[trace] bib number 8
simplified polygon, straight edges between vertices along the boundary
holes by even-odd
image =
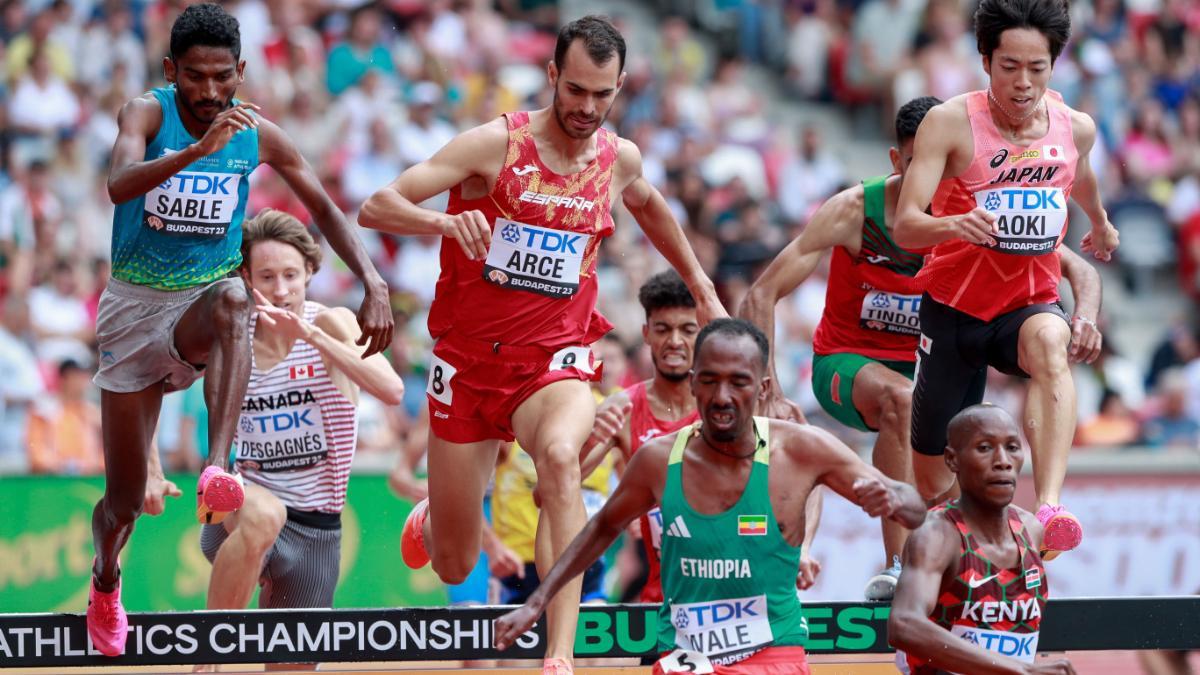
[[[452,405],[453,393],[451,382],[457,371],[453,366],[437,356],[432,354],[426,392],[432,398],[446,405]]]

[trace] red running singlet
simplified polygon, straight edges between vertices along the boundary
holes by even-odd
[[[942,182],[932,202],[932,214],[939,217],[966,213],[979,206],[997,215],[997,246],[988,249],[956,238],[937,245],[917,278],[925,283],[927,292],[938,302],[985,321],[1027,305],[1057,302],[1061,270],[1056,250],[1067,228],[1067,202],[1073,185],[1078,154],[1073,139],[1070,111],[1058,93],[1048,90],[1043,99],[1049,113],[1049,129],[1044,137],[1024,147],[1013,145],[1000,135],[990,115],[987,90],[966,94],[975,158],[961,175]]]
[[[452,330],[456,335],[492,343],[552,348],[593,343],[613,327],[595,308],[598,292],[595,270],[599,243],[615,228],[610,211],[610,187],[618,153],[619,137],[604,129],[596,131],[597,155],[582,171],[569,175],[557,175],[542,162],[535,147],[528,112],[507,113],[508,139],[506,159],[490,194],[478,199],[464,199],[460,185],[451,189],[447,213],[455,214],[478,209],[492,226],[492,243],[486,261],[468,259],[455,240],[443,238],[440,254],[441,272],[427,322],[432,337],[438,339]]]
[[[647,395],[648,380],[634,384],[627,391],[632,406],[630,412],[630,446],[631,454],[635,453],[641,446],[657,437],[675,432],[699,420],[699,412],[695,411],[680,419],[673,421],[660,420],[653,414]],[[660,563],[661,554],[662,520],[661,510],[656,507],[640,518],[643,545],[646,551],[649,570],[647,580],[639,597],[640,602],[660,604],[663,600]]]

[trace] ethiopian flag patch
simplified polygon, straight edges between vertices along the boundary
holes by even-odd
[[[767,533],[767,515],[738,515],[738,536],[765,536]]]

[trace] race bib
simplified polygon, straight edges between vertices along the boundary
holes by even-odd
[[[983,629],[960,625],[953,625],[951,629],[951,633],[980,647],[987,651],[1011,657],[1027,663],[1033,663],[1036,655],[1039,636],[1039,632],[1025,633],[1015,633],[1003,631]]]
[[[917,295],[903,295],[880,291],[870,291],[863,298],[860,316],[860,327],[865,329],[905,335],[919,335],[919,310],[921,297]]]
[[[548,369],[550,371],[562,370],[572,368],[586,374],[594,374],[595,370],[592,365],[592,351],[586,347],[577,346],[560,349],[552,357]]]
[[[768,616],[766,595],[697,603],[670,603],[670,613],[675,631],[675,643],[679,649],[704,655],[711,663],[726,665],[743,660],[771,644],[773,637]]]
[[[235,443],[237,463],[247,469],[268,472],[289,471],[311,467],[323,461],[329,452],[322,412],[310,388],[263,396],[249,396],[244,402]]]
[[[237,208],[242,174],[195,171],[181,171],[149,191],[145,196],[143,221],[145,226],[157,232],[170,235],[218,239],[225,237]]]
[[[709,659],[700,653],[680,649],[676,649],[659,660],[657,664],[662,672],[714,673],[714,669]]]
[[[456,368],[436,355],[432,353],[426,392],[432,398],[446,405],[452,405],[453,393],[451,382],[456,372]]]
[[[582,262],[591,235],[534,226],[497,218],[490,247],[483,269],[483,276],[488,281],[502,287],[523,290],[557,298],[570,297],[578,291]]]
[[[979,191],[975,195],[977,205],[997,216],[994,250],[1010,254],[1032,256],[1042,255],[1053,252],[1067,222],[1067,206],[1065,193],[1059,188],[1013,187]]]

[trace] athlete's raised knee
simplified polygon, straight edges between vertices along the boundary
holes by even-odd
[[[579,461],[579,449],[569,442],[563,441],[553,441],[539,452],[536,462],[539,495],[544,507],[548,505],[565,506],[574,494],[577,498],[581,482],[581,473]]]
[[[1025,340],[1021,342],[1021,356],[1026,366],[1026,370],[1033,378],[1064,375],[1069,372],[1067,348],[1070,338],[1070,330],[1064,323],[1057,321],[1048,321],[1036,326]]]
[[[431,558],[432,568],[444,584],[456,585],[464,582],[474,568],[479,551],[476,547],[474,556],[464,556],[462,551],[451,550],[440,554],[436,548]]]
[[[243,282],[239,279],[227,279],[217,283],[213,291],[214,295],[212,304],[213,310],[213,320],[219,327],[236,326],[240,329],[244,327],[244,320],[249,317],[252,306],[249,295]]]
[[[264,551],[272,547],[286,523],[287,515],[286,507],[279,499],[264,494],[257,499],[251,498],[248,493],[246,502],[238,514],[238,528],[247,543],[252,548]]]
[[[880,395],[880,429],[896,429],[905,432],[910,422],[910,415],[912,399],[911,389],[907,386],[890,384],[884,387]]]
[[[144,487],[140,490],[132,490],[125,493],[110,493],[105,496],[104,503],[104,508],[116,524],[123,527],[132,524],[144,511]]]

